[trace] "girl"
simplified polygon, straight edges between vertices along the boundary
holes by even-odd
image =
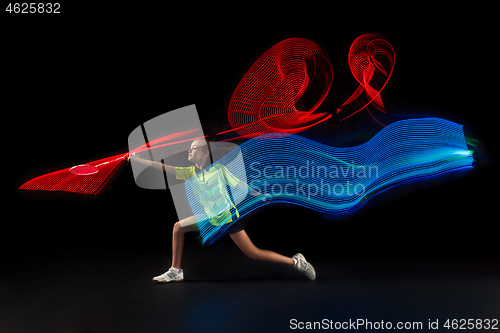
[[[224,167],[219,164],[204,171],[201,176],[197,174],[196,169],[201,170],[205,169],[210,163],[210,151],[209,143],[202,139],[198,139],[193,141],[188,152],[188,160],[195,164],[190,167],[177,167],[165,165],[159,162],[153,162],[141,158],[135,155],[129,155],[128,160],[132,159],[137,162],[150,166],[158,170],[164,170],[168,173],[176,176],[177,179],[187,180],[193,177],[198,177],[201,185],[224,179],[224,182],[231,182],[235,185],[242,186],[247,186],[244,182],[240,181],[235,177]],[[252,242],[239,221],[236,221],[227,232],[238,247],[251,259],[275,262],[286,264],[303,273],[310,279],[314,280],[316,276],[315,270],[311,264],[307,262],[303,255],[299,253],[290,258],[274,252],[257,248]],[[184,234],[188,232],[195,232],[199,231],[195,216],[191,216],[175,223],[173,228],[172,239],[172,263],[170,269],[166,272],[153,278],[153,281],[158,283],[177,282],[185,280],[181,264],[184,241]],[[232,222],[230,211],[214,216],[211,221],[218,218],[225,223]],[[223,190],[221,189],[220,197],[216,200],[221,201],[229,207],[228,197],[223,195]],[[251,189],[250,194],[255,196],[262,195]]]

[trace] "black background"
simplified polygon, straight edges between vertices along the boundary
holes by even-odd
[[[333,220],[302,208],[288,205],[270,205],[249,215],[248,233],[256,245],[288,255],[301,251],[318,262],[326,263],[349,259],[374,260],[453,259],[498,260],[496,227],[497,171],[497,94],[496,27],[489,14],[494,8],[444,8],[439,11],[405,3],[395,7],[376,3],[347,8],[310,3],[273,9],[252,4],[232,4],[232,8],[193,5],[180,8],[165,5],[136,3],[133,7],[63,4],[59,15],[2,14],[2,109],[5,116],[3,131],[4,216],[2,226],[4,260],[12,265],[36,252],[63,253],[77,249],[95,251],[120,250],[136,253],[161,250],[169,258],[171,226],[177,221],[169,191],[142,190],[135,185],[129,164],[121,166],[98,196],[17,190],[19,186],[36,176],[126,151],[129,132],[154,116],[195,103],[206,132],[228,129],[227,107],[233,91],[247,70],[263,52],[286,38],[303,37],[316,42],[328,52],[334,69],[333,86],[318,112],[333,112],[329,122],[313,130],[318,137],[337,140],[362,129],[372,134],[382,128],[364,111],[344,122],[334,112],[358,86],[348,68],[347,55],[351,43],[361,34],[375,32],[384,35],[392,44],[396,54],[394,72],[382,95],[388,115],[399,119],[416,115],[438,116],[466,125],[480,141],[490,163],[482,163],[469,173],[445,181],[434,179],[405,185],[377,197],[356,213],[341,220]],[[238,251],[228,237],[213,245],[216,249]],[[185,247],[210,252],[212,247],[203,249],[190,235]]]

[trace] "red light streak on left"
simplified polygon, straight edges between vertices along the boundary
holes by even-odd
[[[202,138],[207,136],[197,137],[193,137],[173,142],[163,143],[163,142],[184,137],[199,129],[194,129],[188,131],[180,132],[161,137],[146,143],[129,152],[116,155],[57,171],[34,178],[20,186],[19,189],[49,191],[61,191],[85,194],[91,194],[95,195],[103,189],[104,185],[111,175],[121,163],[129,154],[138,153],[149,150]]]
[[[341,111],[343,107],[355,101],[364,91],[368,99],[368,102],[362,102],[362,107],[348,116],[344,117],[341,121],[346,119],[361,111],[370,104],[380,111],[385,112],[384,107],[380,93],[385,87],[393,71],[394,67],[395,54],[392,46],[385,37],[379,34],[369,33],[358,37],[352,44],[350,48],[348,58],[349,66],[353,75],[360,85],[352,95],[337,109],[337,114]],[[382,124],[370,113],[373,119]]]
[[[37,177],[23,184],[19,189],[50,191],[62,191],[86,194],[97,194],[102,188],[107,179],[128,154],[128,153],[113,156],[65,169],[57,171]]]

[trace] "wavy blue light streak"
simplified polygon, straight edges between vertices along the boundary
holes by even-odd
[[[358,209],[368,200],[380,192],[409,180],[435,175],[440,175],[457,169],[472,168],[473,158],[467,147],[462,125],[439,118],[421,118],[398,121],[387,126],[367,142],[358,146],[338,148],[325,145],[297,135],[287,135],[280,133],[266,134],[247,141],[240,145],[244,163],[231,163],[235,158],[236,151],[232,151],[217,162],[225,166],[237,179],[247,179],[248,187],[261,196],[247,195],[247,187],[242,183],[228,191],[234,199],[243,199],[236,207],[241,217],[252,211],[270,203],[289,203],[306,207],[323,213],[334,214],[342,214]],[[193,193],[188,181],[185,186],[193,212],[197,219],[203,244],[211,244],[223,236],[236,219],[233,212],[233,222],[215,226],[203,214],[203,206],[199,200],[207,193]],[[262,201],[263,195],[271,197],[272,201]]]

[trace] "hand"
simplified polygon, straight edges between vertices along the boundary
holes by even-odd
[[[131,161],[129,160],[133,157],[135,158],[140,156],[135,154],[137,153],[128,153],[125,159],[127,161]]]

